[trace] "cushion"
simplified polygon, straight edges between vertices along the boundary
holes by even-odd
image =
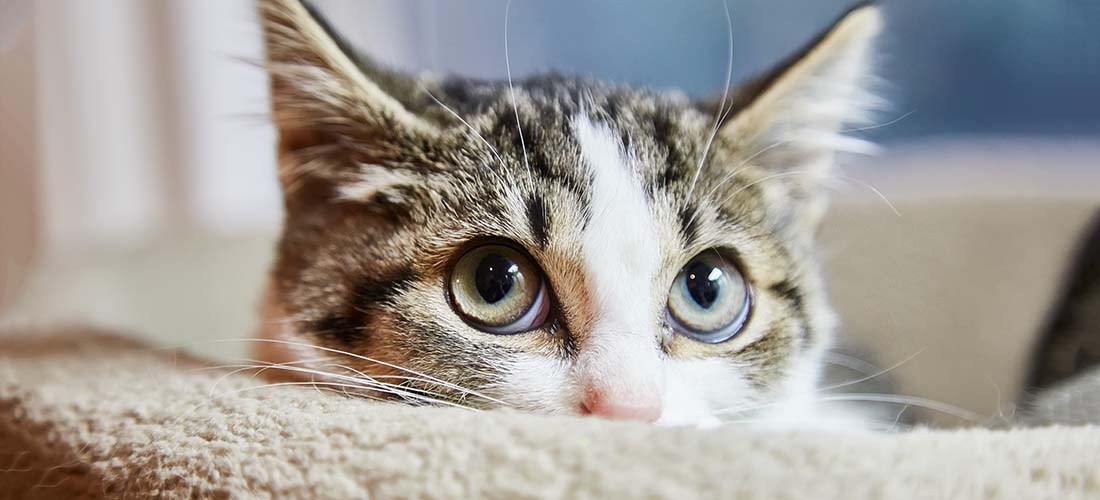
[[[0,339],[0,498],[118,497],[123,498],[363,498],[370,497],[611,498],[993,498],[1079,498],[1100,496],[1100,428],[1087,426],[1005,430],[919,430],[903,434],[844,434],[762,431],[736,425],[707,430],[657,427],[640,423],[383,404],[306,387],[268,385],[253,374],[217,367],[179,352],[151,347],[103,332],[76,328],[31,334],[20,330]]]

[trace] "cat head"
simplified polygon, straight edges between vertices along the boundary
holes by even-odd
[[[538,76],[513,83],[417,78],[386,70],[354,54],[316,15],[295,0],[262,0],[261,6],[286,215],[263,312],[264,359],[295,362],[293,373],[338,373],[357,384],[371,376],[370,394],[412,401],[673,422],[704,422],[793,401],[811,389],[834,324],[812,251],[813,232],[825,208],[824,188],[837,150],[851,144],[840,133],[865,116],[871,43],[881,23],[875,6],[855,8],[799,53],[720,100],[697,102],[677,93],[659,93],[569,76]]]

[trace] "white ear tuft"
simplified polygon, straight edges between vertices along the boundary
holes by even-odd
[[[735,149],[749,168],[758,171],[758,177],[776,178],[766,189],[776,206],[786,206],[788,210],[776,210],[777,217],[796,234],[812,234],[826,207],[825,185],[834,164],[835,152],[874,153],[876,148],[866,141],[847,135],[869,120],[871,110],[882,106],[882,102],[867,90],[872,80],[873,41],[883,24],[877,7],[866,5],[852,10],[809,45],[763,76],[740,87],[734,99],[734,115],[722,125],[721,133],[725,142]]]
[[[873,147],[865,142],[844,136],[843,127],[867,122],[871,110],[881,106],[883,102],[866,90],[872,79],[872,43],[882,26],[881,14],[875,6],[862,6],[848,13],[814,42],[767,74],[745,86],[739,93],[737,114],[723,126],[723,133],[737,144],[757,145],[776,148],[788,160],[793,157],[811,160],[816,156],[840,151],[873,152]]]

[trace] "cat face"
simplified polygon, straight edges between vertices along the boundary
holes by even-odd
[[[852,143],[837,136],[842,126],[863,116],[861,85],[879,18],[872,6],[853,10],[811,46],[769,74],[714,103],[697,103],[679,94],[650,92],[579,78],[550,75],[509,83],[408,78],[356,57],[316,17],[294,0],[261,1],[286,209],[285,226],[264,307],[262,359],[296,363],[289,373],[330,373],[344,385],[362,385],[365,393],[410,401],[676,423],[707,423],[794,408],[812,388],[833,323],[811,250],[813,232],[825,204],[821,189],[836,149]]]

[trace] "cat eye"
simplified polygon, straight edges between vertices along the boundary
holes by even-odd
[[[486,332],[496,334],[513,334],[529,331],[542,326],[548,315],[550,307],[547,285],[538,266],[523,253],[509,246],[500,244],[489,244],[470,249],[457,261],[450,279],[450,289],[454,308],[472,326]]]
[[[667,305],[668,321],[678,332],[701,342],[710,343],[719,343],[730,339],[742,329],[748,318],[752,303],[751,290],[738,268],[715,251],[707,251],[693,258],[680,272],[671,286]]]

